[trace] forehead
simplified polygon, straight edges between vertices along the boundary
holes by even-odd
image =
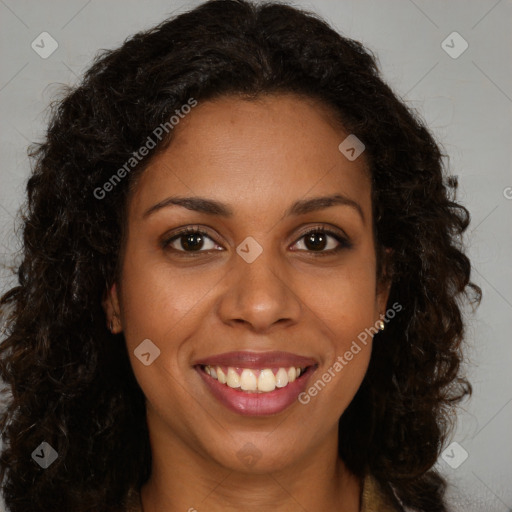
[[[371,185],[367,163],[363,154],[351,162],[337,148],[349,134],[341,125],[327,106],[314,99],[288,94],[262,96],[252,101],[229,96],[199,103],[191,112],[182,118],[173,133],[173,139],[168,148],[154,158],[140,177],[133,199],[133,208],[141,209],[174,193],[190,195],[211,196],[223,201],[258,210],[263,204],[290,203],[298,198],[340,192],[358,201],[365,210],[371,209],[370,195]]]

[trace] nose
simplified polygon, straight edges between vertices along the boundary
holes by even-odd
[[[260,333],[269,331],[279,324],[281,327],[294,324],[298,322],[303,306],[293,287],[293,281],[284,264],[279,264],[278,257],[269,250],[264,250],[254,262],[248,263],[238,255],[235,256],[234,266],[228,274],[227,282],[218,307],[218,313],[224,323],[233,326],[242,325],[254,332]]]

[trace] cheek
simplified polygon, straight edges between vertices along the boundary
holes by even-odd
[[[208,293],[214,289],[220,278],[219,272],[202,272],[198,278],[198,272],[184,267],[178,270],[172,267],[159,255],[152,252],[135,249],[131,251],[128,244],[122,273],[121,304],[123,331],[134,374],[149,403],[163,415],[170,409],[177,411],[185,404],[190,405],[192,389],[182,384],[189,378],[186,361],[189,350],[187,341],[189,336],[202,321],[205,310],[209,305]],[[156,349],[149,344],[150,353],[153,349],[158,356],[147,366],[135,355],[145,353],[138,348],[149,339]]]
[[[179,429],[179,421],[175,425],[173,417],[167,418],[169,409],[177,413],[177,417],[183,417],[186,412],[182,404],[189,404],[191,399],[182,383],[182,369],[179,363],[180,345],[180,333],[183,333],[193,316],[194,307],[208,290],[203,290],[207,283],[203,283],[198,286],[191,286],[190,277],[186,273],[172,272],[161,261],[157,261],[154,253],[132,250],[128,244],[122,273],[121,306],[123,332],[134,375],[147,400],[148,407],[157,412],[158,417],[166,417],[166,422]]]
[[[306,303],[325,326],[330,334],[330,338],[334,337],[338,352],[344,352],[350,345],[351,341],[357,339],[358,335],[375,324],[376,315],[376,288],[375,259],[365,251],[359,251],[350,255],[342,265],[332,268],[330,272],[324,272],[320,275],[301,277],[302,287],[301,295]]]
[[[122,277],[122,298],[123,330],[128,345],[133,348],[144,339],[149,338],[159,345],[162,350],[169,351],[168,340],[185,327],[194,317],[197,307],[218,281],[218,273],[202,273],[199,280],[191,271],[184,268],[177,270],[166,263],[161,255],[139,251],[130,252],[128,247]]]
[[[302,295],[306,303],[318,321],[318,331],[331,342],[325,346],[325,356],[324,363],[317,373],[303,397],[304,404],[314,400],[317,395],[320,399],[318,405],[322,403],[328,408],[334,419],[339,418],[357,392],[367,370],[371,354],[376,311],[375,280],[375,260],[370,256],[366,257],[359,253],[347,260],[346,264],[332,269],[331,275],[317,276],[312,280],[302,277],[303,288]]]

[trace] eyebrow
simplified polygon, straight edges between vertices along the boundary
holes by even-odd
[[[179,206],[197,212],[229,218],[233,218],[233,210],[227,205],[218,201],[201,197],[186,197],[174,196],[165,199],[154,205],[144,212],[143,218],[146,218],[152,214],[164,208],[174,206]],[[285,213],[284,217],[302,215],[334,206],[341,205],[350,207],[359,213],[364,224],[365,218],[364,213],[360,205],[355,201],[341,194],[333,194],[335,195],[317,197],[303,200],[298,200],[289,207]]]

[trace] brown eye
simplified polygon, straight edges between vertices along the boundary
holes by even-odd
[[[175,251],[180,252],[195,253],[206,252],[211,250],[215,250],[217,246],[207,233],[198,229],[192,228],[188,228],[163,241],[162,247],[167,249],[169,248]]]
[[[328,236],[324,233],[318,232],[314,232],[304,237],[304,242],[307,249],[315,251],[318,250],[322,250],[326,248]]]
[[[203,235],[194,233],[194,234],[181,235],[178,239],[180,242],[182,247],[186,250],[196,251],[201,249],[204,244],[204,239]]]
[[[296,244],[299,244],[300,240],[304,239],[303,246],[304,244],[305,249],[297,249],[308,251],[308,252],[319,253],[318,255],[329,254],[333,254],[343,249],[351,248],[352,244],[343,236],[335,232],[321,228],[315,228],[302,235],[302,236]]]

